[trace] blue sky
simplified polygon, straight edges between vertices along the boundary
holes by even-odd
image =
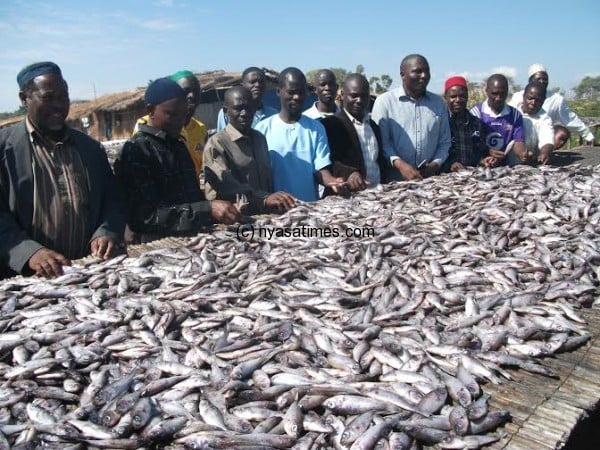
[[[0,111],[15,110],[19,105],[15,76],[24,65],[41,60],[52,60],[60,65],[69,84],[72,99],[84,99],[146,85],[148,80],[185,68],[197,71],[220,69],[239,71],[252,64],[280,70],[292,65],[304,70],[326,67],[341,67],[351,70],[362,63],[368,76],[388,74],[399,84],[399,61],[408,53],[421,53],[429,59],[432,75],[429,90],[440,92],[446,76],[460,73],[475,82],[496,71],[511,75],[520,85],[526,82],[528,65],[542,61],[548,68],[551,86],[558,86],[568,92],[586,75],[600,76],[600,1],[592,0],[566,2],[527,0],[446,2],[426,0],[412,2],[385,0],[375,2],[303,0],[297,3],[278,1],[129,0],[71,1],[3,0],[0,4]]]

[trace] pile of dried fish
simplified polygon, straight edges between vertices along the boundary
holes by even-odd
[[[220,230],[193,238],[186,246],[149,251],[136,258],[122,258],[75,267],[56,281],[16,278],[0,284],[0,448],[243,448],[384,448],[407,449],[436,444],[442,449],[477,448],[501,438],[492,432],[509,418],[509,412],[490,410],[482,385],[510,377],[507,366],[551,377],[557,376],[537,358],[574,349],[591,338],[577,310],[594,302],[599,276],[600,168],[517,168],[467,172],[379,187],[348,199],[332,198],[313,204],[303,204],[281,216],[261,219],[253,224],[256,239],[240,240],[236,230]],[[317,238],[273,232],[270,239],[257,237],[257,229],[292,230],[301,228],[338,230]]]

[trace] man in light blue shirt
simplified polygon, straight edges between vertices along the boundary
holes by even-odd
[[[263,105],[262,100],[266,86],[266,79],[263,70],[257,67],[249,67],[243,71],[242,76],[241,85],[250,90],[253,99],[255,111],[251,127],[254,128],[262,120],[273,115],[277,114],[277,110],[271,106]],[[228,117],[221,108],[218,113],[217,124],[217,131],[223,130],[226,126],[228,122]]]
[[[447,157],[451,142],[451,135],[447,107],[441,97],[426,90],[430,77],[429,65],[424,56],[412,54],[405,57],[401,62],[400,71],[402,86],[380,95],[375,101],[371,118],[379,125],[382,137],[383,152],[391,165],[388,171],[388,180],[415,180],[437,174]]]
[[[302,115],[303,101],[307,93],[305,76],[298,68],[290,67],[280,73],[278,83],[277,94],[281,103],[281,112],[263,120],[256,125],[255,129],[265,135],[268,145],[273,175],[273,191],[284,191],[303,201],[314,201],[319,199],[317,183],[331,188],[335,193],[342,193],[348,190],[342,178],[335,178],[328,169],[331,164],[329,147],[325,130],[320,122]]]

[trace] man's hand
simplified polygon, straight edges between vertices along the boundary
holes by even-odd
[[[36,275],[46,278],[54,278],[63,274],[62,266],[71,264],[70,260],[59,253],[46,248],[41,248],[32,255],[29,260],[28,263],[29,268],[34,271]]]
[[[105,260],[109,259],[113,257],[116,251],[116,246],[112,238],[105,236],[99,236],[90,242],[91,255]]]
[[[553,146],[551,145],[544,145],[540,150],[540,152],[538,158],[538,163],[544,165],[545,165],[549,164],[553,150]]]
[[[504,151],[499,150],[489,149],[489,156],[494,158],[499,161],[505,158],[506,155],[505,155]]]
[[[229,225],[237,222],[241,222],[242,217],[238,209],[231,203],[227,201],[221,200],[214,200],[210,202],[211,204],[211,216],[217,221]]]
[[[465,169],[465,168],[462,163],[458,162],[455,162],[451,164],[450,168],[451,172],[457,172]]]
[[[430,162],[432,163],[428,163],[420,169],[419,170],[423,178],[426,178],[437,174],[439,170],[439,167],[437,163]]]
[[[324,186],[329,188],[337,195],[348,196],[350,192],[348,185],[343,178],[338,178],[334,177],[328,169],[323,169],[319,171],[319,175],[318,179],[320,183]]]
[[[264,199],[264,203],[265,207],[271,209],[288,210],[294,207],[296,203],[295,198],[291,195],[282,191],[281,191],[271,194]]]
[[[396,159],[393,163],[394,168],[399,171],[402,176],[405,180],[421,180],[423,177],[420,171],[411,165],[407,163],[400,159]]]
[[[497,167],[500,163],[501,159],[491,156],[487,156],[481,160],[480,165],[484,167],[488,167],[490,168]]]
[[[358,171],[353,171],[348,177],[346,181],[351,191],[355,191],[362,190],[366,189],[368,185],[368,181],[364,179]]]

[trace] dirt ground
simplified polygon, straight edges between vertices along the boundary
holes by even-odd
[[[596,165],[600,164],[600,146],[593,147],[585,146],[577,147],[567,150],[560,150],[554,153],[551,165],[564,166],[572,164],[591,165]]]

